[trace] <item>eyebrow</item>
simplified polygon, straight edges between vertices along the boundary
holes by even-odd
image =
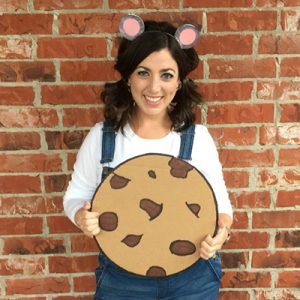
[[[163,69],[159,71],[162,72],[173,71],[175,73],[177,72],[172,68],[165,68],[167,69]],[[143,66],[139,66],[136,68],[142,68],[148,71],[152,71],[148,68]]]

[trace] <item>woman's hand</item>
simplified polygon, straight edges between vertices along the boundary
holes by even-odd
[[[75,217],[75,222],[80,229],[82,230],[85,235],[92,238],[92,237],[96,235],[100,232],[99,221],[99,213],[90,211],[91,206],[90,202],[86,201],[83,207],[76,212]]]
[[[205,239],[201,242],[199,253],[201,258],[206,259],[206,260],[214,256],[216,252],[220,250],[225,242],[228,240],[229,236],[229,229],[231,225],[232,221],[230,217],[227,215],[223,214],[219,214],[219,228],[217,233],[215,237],[213,238],[212,239],[211,235],[207,235]]]

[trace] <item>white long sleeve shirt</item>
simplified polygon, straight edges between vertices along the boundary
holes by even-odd
[[[64,208],[68,217],[74,222],[75,213],[83,206],[85,201],[91,201],[97,188],[100,183],[103,165],[100,163],[102,146],[102,129],[103,123],[97,123],[90,131],[83,143],[78,153],[71,180],[64,197]],[[192,153],[192,160],[187,161],[204,175],[210,184],[215,194],[218,206],[218,212],[227,214],[232,218],[232,209],[224,181],[223,177],[222,168],[214,142],[207,129],[202,125],[196,125],[194,141]],[[128,124],[124,129],[124,135],[119,131],[116,136],[115,143],[114,161],[106,165],[110,167],[115,167],[126,160],[136,156],[148,153],[160,153],[178,157],[180,146],[180,134],[176,132],[172,131],[164,137],[159,139],[143,139],[135,134]]]

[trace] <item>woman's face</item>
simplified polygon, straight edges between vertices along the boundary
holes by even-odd
[[[131,90],[132,96],[136,104],[136,111],[139,117],[149,117],[168,118],[167,110],[177,91],[179,83],[179,74],[178,65],[171,55],[168,49],[163,49],[152,53],[141,62],[130,76],[128,81]]]

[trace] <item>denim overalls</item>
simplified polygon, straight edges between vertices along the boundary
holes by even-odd
[[[116,265],[107,258],[104,254],[99,253],[99,266],[96,270],[96,291],[94,299],[101,300],[119,300],[124,299],[131,300],[154,300],[158,299],[169,300],[217,300],[220,286],[220,280],[222,276],[221,264],[221,260],[219,255],[208,260],[201,259],[187,269],[179,273],[167,277],[157,278],[149,278],[127,272]],[[101,164],[107,163],[113,160],[115,145],[115,131],[104,121],[102,141],[102,153]],[[178,158],[190,160],[192,151],[195,129],[195,125],[193,125],[181,133],[181,138],[180,151]],[[108,167],[103,167],[102,180],[106,177],[110,170]]]

